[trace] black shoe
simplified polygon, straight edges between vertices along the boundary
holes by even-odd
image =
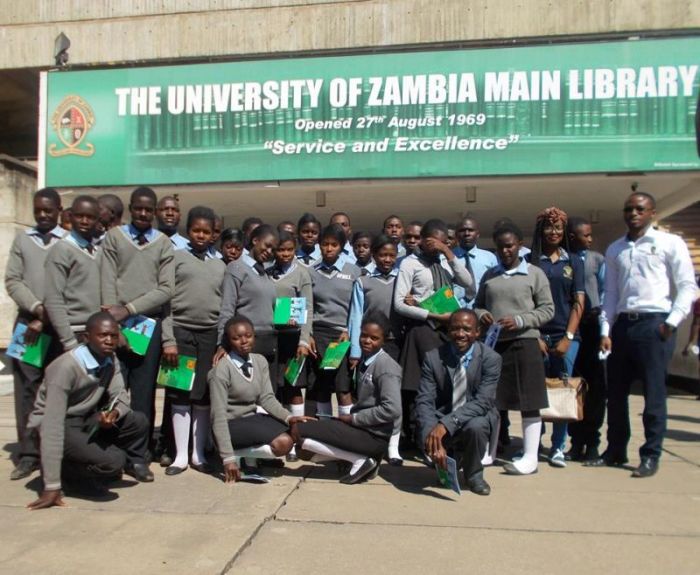
[[[19,461],[17,465],[13,470],[10,475],[10,480],[18,480],[23,479],[31,475],[35,471],[39,469],[40,467],[39,461],[35,459],[24,458]]]
[[[210,464],[206,462],[202,462],[204,463],[194,464],[195,463],[190,464],[190,467],[196,471],[197,471],[204,474],[211,474],[213,470]]]
[[[657,472],[659,467],[658,458],[654,457],[642,457],[640,465],[633,471],[631,476],[635,478],[644,478],[653,476]]]
[[[574,461],[576,462],[584,460],[584,445],[572,445],[571,449],[565,453],[565,461]]]
[[[274,459],[258,459],[258,465],[262,467],[277,468],[284,468],[284,460],[276,458]]]
[[[169,465],[165,470],[165,475],[170,476],[172,476],[180,474],[186,470],[187,466],[183,467],[179,467],[174,465]]]
[[[389,458],[388,461],[391,466],[398,467],[403,466],[404,460],[401,458]]]
[[[472,492],[478,495],[484,496],[488,496],[491,491],[490,485],[486,482],[483,476],[483,472],[478,472],[468,479],[467,478],[466,484],[467,488]]]
[[[162,467],[167,467],[165,468],[172,466],[173,462],[173,459],[167,453],[163,453],[159,458],[159,465]]]
[[[290,462],[290,463],[299,461],[299,458],[297,454],[288,453],[285,457],[286,462]]]
[[[380,459],[376,461],[376,463],[375,467],[367,476],[367,480],[370,480],[375,479],[378,475],[381,463],[381,459]]]
[[[98,498],[113,497],[105,483],[97,478],[85,477],[62,477],[62,489],[64,493],[69,496],[80,496],[92,498]]]
[[[123,472],[140,482],[154,482],[154,476],[148,465],[144,463],[133,463],[127,465]]]
[[[583,466],[588,467],[621,467],[629,462],[627,456],[612,456],[605,451],[599,458],[595,459],[584,461]]]
[[[598,447],[596,446],[589,445],[586,449],[582,460],[585,462],[595,460],[600,458]]]
[[[378,466],[376,462],[372,457],[368,457],[359,469],[353,474],[347,474],[340,479],[341,483],[350,485],[358,483],[374,472]]]

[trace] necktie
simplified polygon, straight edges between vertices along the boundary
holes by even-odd
[[[135,239],[136,243],[140,246],[144,245],[148,243],[148,240],[143,232],[139,232]]]
[[[361,268],[361,275],[364,276],[368,275],[369,273],[367,269],[365,268]]]
[[[252,373],[252,363],[249,361],[245,361],[241,366],[241,370],[243,374],[246,378],[250,378]]]
[[[256,262],[253,267],[261,277],[266,275],[265,269],[262,263],[258,262]]]
[[[279,279],[282,274],[282,270],[276,265],[271,269],[270,274],[275,280],[279,280]]]
[[[84,249],[91,255],[93,255],[95,250],[95,246],[91,243],[88,243],[85,247]]]
[[[433,287],[434,291],[439,291],[444,285],[451,285],[452,282],[450,277],[443,266],[439,257],[431,258],[421,254],[421,258],[431,271],[433,282]]]
[[[191,252],[194,256],[202,261],[205,261],[206,255],[206,251],[200,251],[192,250]]]
[[[467,383],[467,378],[466,369],[462,358],[459,358],[459,365],[454,377],[453,384],[452,411],[456,410],[466,402]]]
[[[466,251],[465,254],[465,266],[469,272],[472,277],[474,277],[471,260],[471,256],[470,251]]]
[[[38,236],[40,237],[42,241],[44,246],[46,246],[50,244],[52,238],[52,234],[49,232],[46,233],[38,232]]]

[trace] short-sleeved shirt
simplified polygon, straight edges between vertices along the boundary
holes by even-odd
[[[559,258],[556,262],[552,262],[547,256],[541,255],[539,266],[549,280],[551,293],[555,306],[554,318],[540,328],[542,334],[553,336],[563,336],[566,332],[572,306],[577,294],[585,292],[584,270],[583,263],[580,258],[576,257],[571,258],[565,250],[560,249]]]

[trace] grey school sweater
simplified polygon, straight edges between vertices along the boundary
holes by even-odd
[[[319,262],[309,269],[312,281],[313,299],[313,325],[333,328],[343,331],[348,329],[349,312],[351,302],[353,283],[361,275],[361,271],[356,265],[345,262],[339,271],[334,268],[330,271],[325,269],[322,262]]]
[[[39,428],[41,439],[41,457],[42,471],[45,489],[59,489],[61,485],[61,466],[64,450],[65,418],[69,416],[88,417],[118,397],[115,407],[121,418],[131,410],[118,360],[114,362],[114,372],[110,380],[101,382],[98,378],[88,373],[74,356],[75,349],[61,355],[46,368],[45,378],[39,389],[33,411],[29,419],[28,428]]]
[[[132,315],[139,314],[150,316],[161,316],[164,312],[164,307],[170,300],[174,294],[173,247],[168,237],[158,231],[155,240],[139,247],[121,227],[115,227],[108,232],[102,245],[103,253],[101,264],[101,293],[103,305],[124,305]]]
[[[65,351],[79,346],[74,332],[84,330],[88,318],[94,313],[100,311],[100,278],[99,263],[101,251],[98,247],[93,254],[80,247],[71,239],[65,237],[50,250],[45,263],[46,284],[45,289],[45,306],[52,325],[57,333]]]
[[[44,264],[49,251],[60,239],[54,238],[48,246],[39,245],[25,230],[17,234],[10,249],[5,276],[5,285],[7,292],[17,305],[21,315],[28,316],[34,313],[37,307],[43,303],[45,292],[45,279]]]
[[[401,396],[402,374],[400,366],[385,352],[381,349],[369,366],[365,366],[363,362],[357,366],[356,393],[357,397],[351,412],[353,425],[364,428],[386,438],[391,436],[395,421],[401,415]]]
[[[527,263],[527,274],[517,273],[509,276],[498,266],[487,271],[483,277],[474,305],[474,310],[480,318],[486,311],[490,312],[495,321],[507,316],[519,317],[524,327],[511,331],[500,331],[499,341],[529,338],[536,338],[540,336],[539,327],[545,324],[553,318],[555,310],[548,279],[542,270]]]
[[[310,275],[307,269],[303,265],[292,262],[291,267],[288,272],[277,279],[274,278],[274,268],[269,271],[275,287],[277,297],[303,297],[306,299],[307,323],[301,326],[300,343],[308,345],[310,339],[313,316],[313,294]]]
[[[211,403],[212,429],[223,463],[233,462],[235,456],[227,421],[254,414],[258,405],[267,411],[270,416],[286,423],[291,415],[276,399],[272,389],[267,360],[261,354],[250,354],[249,361],[253,364],[251,379],[246,379],[230,357],[226,354],[208,374]]]
[[[251,321],[256,332],[274,332],[273,318],[276,295],[275,287],[271,279],[267,274],[261,275],[246,262],[246,255],[228,264],[224,277],[222,299],[219,321],[218,338],[220,343],[222,339],[224,327],[227,321],[235,315],[243,315]]]
[[[226,264],[218,258],[208,258],[202,261],[191,253],[188,249],[175,250],[174,257],[175,283],[175,293],[168,308],[168,312],[162,324],[163,334],[163,345],[176,345],[173,330],[173,325],[193,330],[213,329],[217,327],[221,304],[222,286]]]

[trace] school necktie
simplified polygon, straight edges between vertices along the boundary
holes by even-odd
[[[205,261],[206,255],[206,251],[200,251],[192,250],[191,252],[194,256],[202,261]]]
[[[466,368],[464,364],[463,358],[458,358],[459,364],[454,377],[453,382],[452,411],[454,411],[461,407],[466,402],[467,382],[467,377]]]
[[[148,239],[147,238],[143,232],[139,232],[136,237],[135,239],[136,243],[140,246],[142,246],[148,243]]]
[[[37,234],[42,241],[44,246],[48,246],[50,243],[52,238],[52,234],[49,232],[45,233],[39,232],[37,232]]]
[[[465,254],[465,266],[466,268],[472,276],[473,278],[474,276],[472,267],[470,251],[466,251]]]
[[[365,268],[361,268],[361,275],[364,276],[368,275],[369,273],[369,271]]]
[[[439,257],[431,258],[422,253],[421,258],[423,261],[430,269],[433,281],[433,287],[434,291],[438,291],[444,286],[451,285],[452,281],[447,272],[443,266]]]
[[[252,363],[249,361],[245,361],[241,366],[241,370],[243,374],[246,378],[250,378],[252,373]]]
[[[92,243],[88,243],[84,248],[90,255],[93,255],[95,251],[95,247]]]
[[[262,263],[258,262],[256,262],[253,267],[254,270],[261,276],[265,276],[266,272],[264,267]]]

